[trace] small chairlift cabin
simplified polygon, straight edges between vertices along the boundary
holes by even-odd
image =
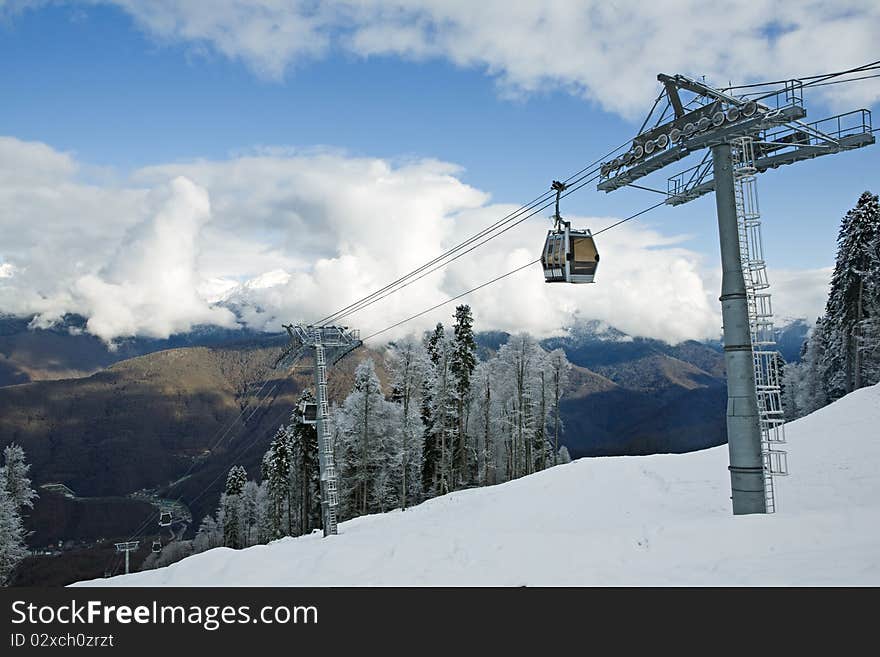
[[[311,425],[315,425],[317,422],[317,405],[315,402],[307,401],[302,401],[299,406],[300,421],[304,424]]]
[[[172,525],[172,513],[169,511],[161,511],[159,519],[159,523],[158,523],[160,527],[166,527]]]
[[[566,189],[566,185],[558,181],[553,181],[552,189],[556,190],[556,209],[554,217],[554,228],[548,232],[541,258],[546,283],[593,283],[600,258],[592,235],[588,229],[581,230],[571,229],[570,222],[562,220],[559,210],[560,193]]]
[[[152,551],[153,553],[157,553],[161,552],[162,548],[162,545],[161,540],[154,540],[152,543]]]

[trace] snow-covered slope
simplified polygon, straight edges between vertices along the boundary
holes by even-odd
[[[317,534],[237,551],[222,548],[199,554],[164,569],[80,584],[137,586],[236,585],[709,585],[880,585],[880,385],[855,393],[787,427],[790,477],[778,481],[778,514],[733,517],[730,512],[726,446],[692,454],[584,459],[503,485],[455,493],[408,510],[359,518],[340,525],[340,536],[323,539]]]

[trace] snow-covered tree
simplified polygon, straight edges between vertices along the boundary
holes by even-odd
[[[300,416],[294,416],[288,429],[290,452],[290,483],[288,504],[295,507],[294,514],[298,521],[295,534],[304,534],[321,525],[320,473],[318,449],[318,438],[316,426],[302,422]],[[299,402],[314,403],[315,397],[307,390],[301,394]]]
[[[571,458],[568,449],[564,445],[559,448],[559,451],[557,457],[557,461],[559,464],[563,464],[571,462]]]
[[[824,406],[829,402],[822,375],[822,365],[824,361],[825,343],[825,335],[822,318],[818,318],[815,325],[808,335],[801,352],[801,361],[796,364],[789,364],[785,367],[783,375],[783,385],[784,391],[783,404],[787,420],[796,419],[812,412]]]
[[[475,476],[475,466],[467,430],[472,376],[477,362],[476,345],[473,329],[473,316],[469,305],[458,305],[455,312],[453,330],[454,334],[450,351],[449,367],[453,380],[455,404],[455,431],[453,435],[453,443],[450,447],[452,464],[451,470],[451,483],[456,487],[466,486],[472,482]]]
[[[240,496],[239,508],[241,515],[241,528],[242,546],[246,547],[257,544],[261,542],[260,529],[260,522],[263,511],[260,507],[260,487],[256,482],[248,480],[245,485]]]
[[[247,483],[247,474],[242,466],[236,465],[231,468],[228,474],[224,493],[221,497],[220,505],[223,511],[224,519],[223,530],[225,546],[238,549],[244,547],[244,514],[242,508],[242,494]]]
[[[864,347],[862,331],[865,322],[880,304],[880,269],[878,261],[880,252],[880,202],[878,196],[866,191],[860,197],[855,207],[846,214],[842,221],[838,237],[838,251],[823,323],[824,352],[820,367],[822,379],[827,397],[832,401],[852,390],[855,386],[864,384],[862,374]]]
[[[357,367],[353,389],[341,406],[336,409],[335,424],[338,430],[336,462],[340,473],[340,506],[343,517],[351,517],[367,513],[375,471],[376,441],[370,439],[377,438],[377,410],[383,398],[372,360],[368,358]]]
[[[222,523],[218,523],[217,518],[210,514],[205,516],[193,541],[193,553],[200,553],[224,545],[223,536]]]
[[[422,493],[422,476],[424,428],[420,415],[419,400],[427,359],[421,346],[410,337],[391,345],[386,360],[386,368],[390,372],[392,389],[391,401],[400,406],[399,411],[401,421],[400,430],[400,505],[405,510],[409,504],[420,501]]]
[[[16,501],[11,496],[4,487],[0,487],[0,586],[7,586],[16,568],[20,562],[27,554],[25,543],[25,531]]]
[[[554,349],[548,356],[547,361],[551,379],[551,386],[553,398],[551,411],[552,421],[553,465],[558,464],[558,455],[560,450],[559,437],[564,428],[561,417],[560,404],[563,394],[569,383],[571,365],[562,349]]]
[[[0,478],[4,487],[15,505],[19,513],[23,513],[25,509],[33,508],[33,500],[39,496],[31,487],[31,481],[28,475],[31,466],[26,461],[24,450],[17,444],[13,443],[4,448],[4,464],[0,471]]]
[[[429,496],[436,495],[440,478],[442,418],[438,414],[438,406],[435,394],[441,365],[445,367],[446,338],[443,325],[439,322],[433,331],[425,337],[424,346],[426,357],[424,365],[424,375],[422,381],[420,414],[424,429],[422,485],[423,491]]]
[[[268,449],[263,458],[262,467],[262,477],[267,489],[267,519],[270,539],[280,538],[291,533],[292,521],[288,502],[292,494],[290,474],[292,465],[292,447],[291,432],[285,427],[279,427]]]
[[[534,444],[536,428],[546,422],[546,416],[541,417],[541,408],[537,404],[536,393],[539,387],[538,378],[543,367],[545,353],[531,336],[525,333],[511,337],[499,350],[497,355],[501,372],[499,380],[504,406],[510,428],[510,439],[507,446],[508,458],[507,472],[510,479],[534,472]]]

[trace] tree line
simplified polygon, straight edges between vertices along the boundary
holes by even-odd
[[[818,320],[803,344],[800,363],[785,366],[783,397],[787,419],[794,419],[812,412],[859,388],[880,383],[880,203],[877,196],[866,190],[855,205],[842,219],[837,241],[838,246],[836,260],[824,314]]]
[[[386,380],[383,384],[375,361],[368,357],[357,366],[351,390],[342,402],[331,407],[334,452],[339,480],[339,516],[341,520],[406,507],[455,490],[501,483],[571,460],[560,440],[564,429],[559,407],[572,369],[562,349],[548,352],[529,334],[514,335],[496,351],[479,359],[470,306],[457,306],[450,331],[440,322],[420,339],[409,337],[389,344],[382,362]],[[258,482],[250,479],[242,466],[232,466],[216,512],[204,518],[192,543],[166,546],[161,555],[150,555],[144,567],[164,565],[189,554],[221,546],[240,548],[285,537],[306,534],[322,527],[317,432],[295,409],[288,424],[279,427],[264,456]],[[304,391],[299,402],[315,402],[310,391]]]

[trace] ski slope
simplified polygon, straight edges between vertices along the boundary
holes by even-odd
[[[778,479],[777,514],[733,517],[730,512],[727,446],[690,454],[583,459],[502,485],[453,493],[410,509],[359,518],[340,524],[340,535],[323,539],[319,533],[238,551],[222,548],[199,554],[162,569],[77,584],[96,586],[201,586],[554,585],[880,585],[880,385],[854,393],[809,416],[787,425],[790,477]]]

